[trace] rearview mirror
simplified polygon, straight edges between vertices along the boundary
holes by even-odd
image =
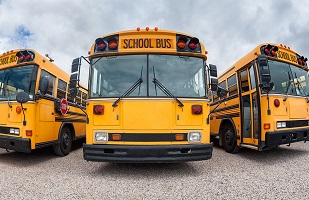
[[[48,76],[43,76],[40,81],[39,86],[39,90],[42,95],[45,95],[47,93],[49,85],[49,80]]]
[[[211,78],[211,82],[210,85],[211,91],[217,91],[218,85],[218,79],[216,78]]]
[[[20,104],[25,103],[29,101],[29,97],[28,93],[24,92],[19,92],[18,94],[17,92],[16,98],[17,102],[22,103]]]
[[[209,70],[210,76],[217,77],[217,69],[216,65],[209,64]]]
[[[75,73],[79,71],[79,67],[81,62],[81,58],[77,58],[73,60],[72,63],[71,69],[71,73]]]

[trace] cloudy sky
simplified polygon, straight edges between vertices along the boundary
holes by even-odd
[[[216,64],[220,73],[238,59],[251,50],[260,43],[269,42],[287,45],[300,54],[309,57],[309,1],[301,0],[197,0],[43,0],[0,0],[0,53],[17,48],[30,48],[34,49],[43,55],[47,53],[55,60],[55,64],[69,72],[73,58],[86,55],[95,39],[106,34],[124,30],[149,27],[177,31],[187,33],[199,38],[204,44],[208,52],[208,63]]]

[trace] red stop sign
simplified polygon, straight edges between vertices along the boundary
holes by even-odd
[[[62,115],[65,115],[67,113],[68,109],[68,103],[66,99],[61,99],[60,104],[60,111]]]

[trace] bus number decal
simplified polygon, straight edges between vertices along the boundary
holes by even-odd
[[[3,58],[0,58],[0,65],[4,65],[7,64],[14,62],[18,61],[17,60],[17,56],[13,55],[9,56]]]
[[[172,47],[171,43],[171,39],[163,39],[145,38],[141,38],[139,39],[124,39],[123,42],[123,46],[121,46],[125,49],[140,48],[170,48]]]
[[[297,60],[296,56],[291,54],[286,53],[286,52],[279,51],[277,52],[278,58],[279,58],[291,61],[295,63],[298,63]]]

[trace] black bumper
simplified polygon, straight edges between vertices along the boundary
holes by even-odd
[[[266,138],[265,145],[268,146],[275,146],[283,144],[288,144],[300,141],[309,141],[309,130],[307,127],[306,129],[290,130],[279,131],[273,132],[267,132],[266,134]]]
[[[208,144],[188,145],[171,145],[149,146],[143,146],[121,145],[91,145],[83,144],[83,151],[84,159],[88,161],[110,162],[131,163],[172,163],[189,161],[193,161],[206,160],[211,158],[213,149],[212,143]]]
[[[0,136],[0,148],[2,148],[16,151],[21,152],[30,153],[31,151],[30,139],[16,138],[14,137]]]

